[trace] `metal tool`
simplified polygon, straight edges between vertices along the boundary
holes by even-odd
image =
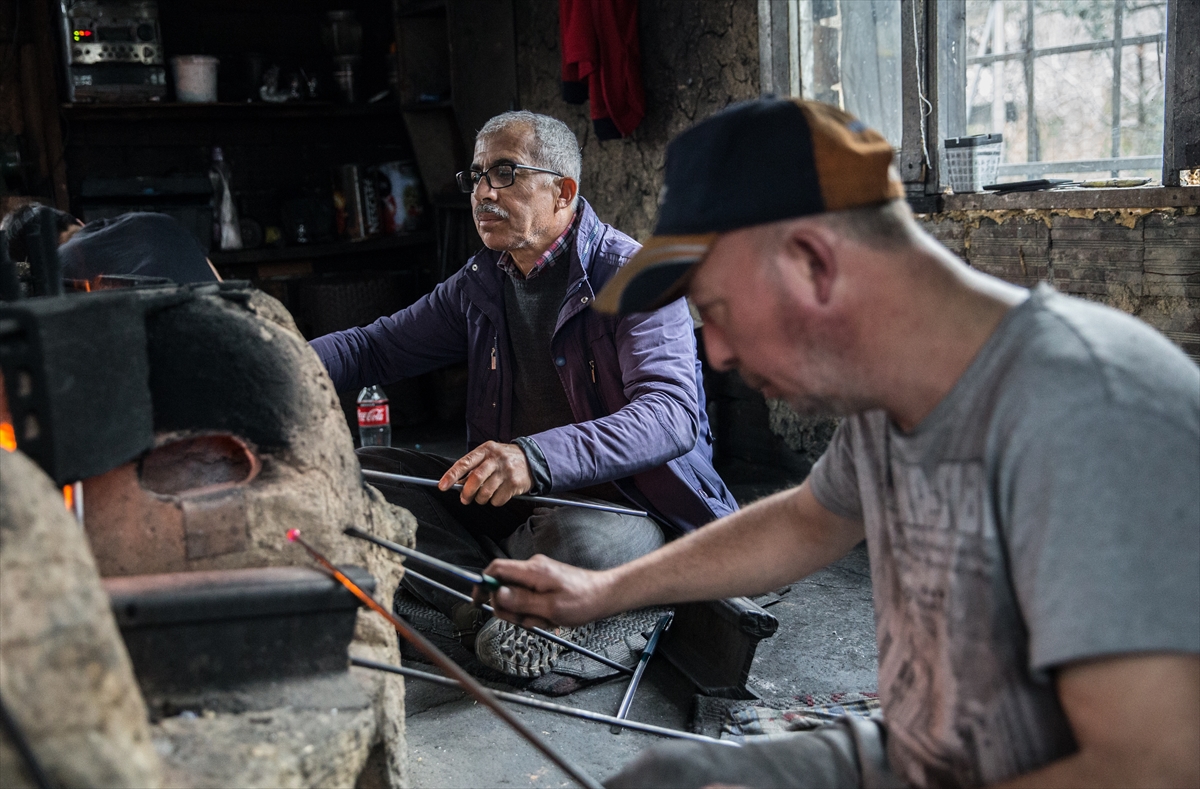
[[[355,527],[351,526],[344,529],[343,533],[349,536],[368,541],[422,563],[441,570],[475,585],[482,586],[493,591],[498,591],[501,585],[498,580],[485,574],[477,573],[444,561],[391,541],[374,536]]]
[[[501,700],[528,707],[601,723],[608,723],[616,726],[672,738],[712,743],[734,747],[741,747],[739,743],[698,734],[618,718],[604,714],[557,704],[502,691],[491,691],[495,696]],[[462,687],[456,680],[405,667],[387,665],[370,660],[351,657],[351,665],[376,670],[394,673],[407,677],[437,684],[448,687]]]
[[[450,659],[422,635],[378,602],[342,572],[325,557],[300,537],[299,529],[292,528],[287,531],[288,540],[299,544],[338,581],[350,591],[369,608],[382,616],[394,626],[398,633],[436,665],[459,682],[472,697],[489,708],[515,731],[553,762],[578,784],[589,789],[602,789],[602,785],[553,748],[498,701],[496,696]]]
[[[619,663],[541,628],[518,625],[516,626],[534,633],[552,642],[611,668],[625,674],[633,674],[633,669]],[[470,596],[425,576],[409,568],[404,568],[407,576],[423,582],[464,601],[474,603]],[[478,606],[489,613],[495,613],[492,606],[485,604]]]
[[[673,612],[667,612],[660,617],[653,630],[641,654],[637,665],[617,712],[616,718],[624,720],[628,714],[633,698],[650,659],[654,653],[661,636],[670,625],[673,618]],[[621,728],[615,724],[609,729],[612,734],[620,734]]]
[[[513,500],[528,501],[541,504],[564,506],[642,517],[648,517],[648,513],[644,511],[609,505],[541,495],[516,495]],[[398,482],[429,487],[438,487],[439,481],[434,479],[363,469],[362,473],[365,479],[372,480]],[[452,486],[452,490],[461,490],[462,484]]]

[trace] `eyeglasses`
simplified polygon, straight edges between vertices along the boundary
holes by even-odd
[[[512,186],[515,181],[515,174],[518,169],[547,173],[559,177],[563,177],[561,173],[547,169],[520,164],[505,164],[495,164],[486,170],[472,170],[456,173],[456,181],[461,191],[465,193],[473,193],[481,180],[486,180],[489,186],[494,189],[500,189]]]

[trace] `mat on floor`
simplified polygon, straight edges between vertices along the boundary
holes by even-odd
[[[802,694],[784,699],[742,701],[696,695],[692,720],[692,731],[714,737],[774,735],[814,729],[847,715],[868,717],[880,710],[879,694],[871,692],[836,692],[819,694]]]

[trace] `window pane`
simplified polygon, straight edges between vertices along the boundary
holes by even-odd
[[[1164,123],[1164,75],[1165,66],[1164,53],[1160,44],[1151,43],[1124,47],[1122,51],[1120,145],[1120,156],[1132,156],[1162,154]]]
[[[1112,40],[1115,0],[1025,0],[1021,4],[1029,3],[1033,6],[1035,18],[1034,39],[1035,47],[1040,49],[1082,43]]]
[[[1002,133],[1004,141],[1002,162],[1026,161],[1029,150],[1027,128],[1027,107],[1023,65],[1019,60],[996,61],[982,67],[971,68],[968,74],[968,92],[973,97],[967,117],[966,135]]]
[[[1034,71],[1035,108],[1040,151],[1039,161],[1052,161],[1107,158],[1111,156],[1112,124],[1111,104],[1112,86],[1112,50],[1104,50],[1040,57],[1035,60]]]
[[[801,0],[799,34],[803,97],[836,105],[856,116],[869,126],[879,131],[896,147],[900,146],[902,126],[901,116],[902,92],[900,59],[901,39],[900,0]]]

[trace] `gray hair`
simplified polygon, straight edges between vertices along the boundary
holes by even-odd
[[[881,204],[818,214],[814,218],[854,241],[878,249],[889,249],[911,245],[914,238],[915,225],[912,212],[906,200],[898,198]]]
[[[524,110],[501,113],[487,121],[477,134],[476,141],[493,136],[518,125],[531,131],[530,154],[533,160],[529,164],[558,172],[579,182],[581,170],[581,152],[576,137],[566,124],[556,118]]]

